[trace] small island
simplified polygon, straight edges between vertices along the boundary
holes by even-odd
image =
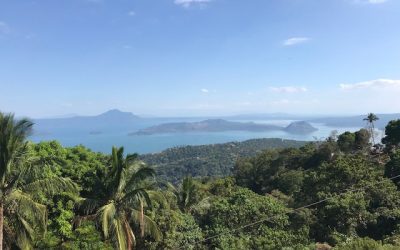
[[[314,132],[318,130],[317,128],[313,127],[310,123],[303,121],[299,121],[297,122],[293,122],[287,126],[284,130],[289,133],[296,134],[309,134]]]
[[[247,123],[229,121],[221,119],[210,119],[198,122],[188,122],[166,123],[142,129],[136,132],[131,133],[128,135],[150,135],[154,134],[177,133],[204,132],[213,132],[236,131],[262,132],[273,131],[284,131],[289,133],[298,134],[308,134],[319,130],[310,124],[304,121],[300,121],[294,122],[290,124],[286,127],[281,127],[276,125],[266,124],[260,124],[252,122],[245,122]]]

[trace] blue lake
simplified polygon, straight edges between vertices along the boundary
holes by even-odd
[[[324,139],[330,135],[333,130],[337,130],[340,133],[347,131],[355,131],[361,128],[355,127],[341,128],[329,127],[322,124],[316,124],[311,124],[319,130],[315,132],[305,135],[299,135],[287,133],[283,131],[256,132],[236,131],[214,132],[182,133],[167,134],[141,135],[129,136],[128,133],[133,132],[132,130],[118,129],[107,129],[103,130],[97,134],[92,134],[86,130],[62,128],[54,129],[50,134],[39,134],[31,136],[31,140],[35,142],[53,140],[57,140],[64,146],[73,146],[81,144],[95,151],[109,153],[112,146],[124,146],[126,152],[132,153],[135,152],[141,154],[159,152],[165,149],[178,146],[189,145],[199,145],[221,143],[236,141],[241,141],[258,138],[277,138],[298,140],[311,141]],[[254,122],[260,123],[273,124],[285,126],[293,121],[287,120],[258,120]],[[239,120],[242,122],[246,122],[250,120]]]

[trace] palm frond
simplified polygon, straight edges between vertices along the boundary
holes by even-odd
[[[10,178],[11,179],[5,188],[4,191],[5,194],[9,194],[14,188],[15,187],[17,186],[20,180],[22,173],[22,171],[19,172],[19,173],[15,175]]]
[[[148,190],[147,192],[151,201],[154,201],[158,203],[165,208],[168,209],[170,208],[170,205],[167,199],[164,194],[160,191],[156,190]]]
[[[169,182],[167,182],[166,185],[167,190],[174,193],[178,192],[177,188],[171,183]]]
[[[106,239],[110,237],[109,236],[110,229],[113,224],[116,214],[116,208],[114,202],[112,202],[108,204],[101,207],[98,211],[97,215],[100,221],[102,229],[104,236]]]
[[[19,216],[20,220],[24,226],[31,225],[35,225],[43,234],[46,230],[47,214],[46,206],[43,205],[36,202],[27,194],[19,190],[15,190],[9,194],[6,198],[5,206],[15,207],[15,213]],[[27,232],[32,232],[30,229],[29,231],[27,226],[25,228]]]
[[[75,209],[76,209],[83,212],[86,215],[94,213],[103,203],[104,205],[104,201],[98,199],[82,198],[80,199],[78,199],[75,204]]]
[[[143,216],[144,228],[144,232],[152,237],[157,241],[161,239],[162,235],[155,221],[154,222],[151,218],[144,214]],[[131,219],[133,223],[137,223],[141,221],[142,220],[141,215],[142,217],[141,211],[135,210],[136,209],[131,209]]]
[[[129,221],[125,220],[124,223],[125,229],[127,236],[128,242],[128,246],[131,245],[135,245],[136,243],[136,238],[134,233],[129,223]]]
[[[114,219],[113,222],[113,226],[114,230],[113,232],[115,236],[117,243],[116,241],[119,250],[127,250],[127,236],[125,233],[125,232],[124,228],[122,224],[124,224],[118,219]]]
[[[43,193],[50,196],[64,192],[76,193],[80,192],[79,191],[78,187],[71,179],[58,177],[54,177],[52,178],[48,178],[35,181],[31,183],[27,184],[22,187],[23,191],[30,194],[37,194],[38,192]]]
[[[25,250],[29,250],[33,249],[32,242],[26,234],[27,233],[22,232],[18,234],[16,240],[16,245],[17,245],[19,249]]]
[[[34,240],[35,232],[30,223],[25,220],[25,219],[18,215],[17,215],[15,220],[13,224],[13,228],[16,233],[14,236],[13,242],[21,249],[32,249],[32,241]]]
[[[118,190],[122,189],[121,176],[122,178],[124,167],[124,160],[123,155],[124,149],[123,147],[117,148],[118,147],[113,147],[112,149],[111,162],[112,163],[111,168],[111,181],[112,179],[111,185],[112,193],[118,192]]]
[[[135,153],[136,154],[128,154],[126,157],[126,162],[128,165],[133,163],[137,161],[139,157],[139,155]]]
[[[121,202],[124,204],[130,205],[134,205],[137,202],[144,199],[146,201],[146,205],[150,208],[152,203],[150,197],[147,190],[144,188],[138,188],[140,189],[136,189],[124,195],[124,196]]]
[[[26,232],[26,235],[29,236],[30,239],[33,240],[35,232],[31,225],[23,218],[21,216],[17,216],[18,218],[18,219]]]
[[[21,119],[16,122],[14,127],[15,131],[16,137],[19,137],[19,139],[25,140],[25,138],[29,136],[31,134],[34,123],[29,120],[30,119],[24,118],[22,119]],[[14,115],[12,115],[12,118],[14,118]]]
[[[119,179],[116,183],[116,191],[114,195],[118,197],[121,197],[123,194],[126,187],[127,176],[129,175],[128,170],[125,168],[124,167],[121,171],[119,178]]]
[[[25,157],[23,157],[27,150],[27,142],[24,141],[30,133],[33,125],[34,124],[27,119],[21,119],[16,121],[13,114],[4,114],[0,112],[0,181],[3,186],[4,184],[6,175],[10,173],[12,169],[10,169]]]
[[[132,174],[129,180],[127,181],[126,186],[128,188],[134,187],[135,185],[139,184],[144,180],[151,177],[154,177],[156,174],[154,169],[150,167],[142,166],[143,162],[136,162],[137,166],[139,167],[137,171],[133,173]]]

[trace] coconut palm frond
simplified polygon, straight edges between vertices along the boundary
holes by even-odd
[[[143,166],[141,167],[139,167],[139,169],[131,175],[130,179],[127,181],[126,186],[128,188],[134,187],[135,185],[136,184],[137,184],[148,178],[154,177],[156,174],[154,169],[149,167]],[[141,162],[136,163],[139,164],[141,164]]]
[[[131,209],[131,217],[132,223],[137,223],[141,221],[142,220],[144,231],[146,234],[152,237],[156,240],[160,240],[162,236],[162,235],[155,221],[153,221],[150,217],[146,215],[141,213],[142,212],[134,209]]]
[[[124,161],[123,154],[124,148],[122,147],[118,148],[114,147],[112,149],[112,167],[111,176],[113,176],[113,180],[112,185],[116,190],[120,188],[121,184],[121,177],[123,173],[124,167]]]
[[[75,208],[76,209],[82,212],[87,215],[95,213],[95,212],[104,202],[103,200],[86,198],[82,198],[77,200],[76,199]]]
[[[134,205],[134,204],[142,199],[144,199],[149,207],[150,205],[151,207],[151,200],[149,196],[148,191],[144,188],[140,188],[129,192],[130,193],[125,194],[122,200],[122,203],[127,205],[129,204]]]
[[[178,192],[178,190],[172,183],[168,182],[167,181],[166,186],[167,190],[174,193]]]
[[[27,194],[19,190],[16,190],[7,195],[5,205],[12,207],[14,206],[16,210],[15,212],[22,218],[26,221],[32,224],[37,226],[39,228],[45,233],[47,218],[47,211],[45,206],[36,202]]]
[[[129,154],[127,155],[125,160],[128,165],[129,165],[137,161],[139,157],[139,155],[135,153],[133,154]]]
[[[6,187],[4,188],[4,192],[6,195],[10,193],[15,187],[17,187],[18,184],[21,178],[22,172],[19,172],[19,173],[9,178],[11,179],[8,183]]]
[[[151,201],[154,201],[158,203],[165,208],[169,209],[170,207],[170,205],[167,199],[163,193],[159,191],[155,190],[149,190],[147,192],[149,196]]]
[[[50,196],[64,192],[76,193],[80,192],[78,187],[71,179],[58,177],[52,177],[54,178],[49,178],[38,180],[28,184],[24,185],[22,188],[24,192],[35,195],[39,192],[43,193]]]
[[[132,245],[135,245],[136,243],[136,238],[134,233],[129,223],[129,221],[125,220],[124,223],[125,230],[127,237],[127,241],[128,249],[130,249]]]
[[[17,245],[19,249],[25,250],[29,250],[33,249],[32,243],[31,239],[29,238],[25,232],[21,232],[17,235],[16,240],[16,245]]]
[[[146,225],[146,230],[158,239],[160,234],[156,225],[150,218],[144,215],[144,204],[150,209],[152,205],[152,199],[157,199],[161,201],[162,197],[158,194],[149,192],[150,189],[155,187],[145,180],[155,175],[154,170],[145,166],[143,162],[139,161],[137,155],[129,155],[124,158],[123,153],[123,147],[119,148],[113,147],[111,159],[111,169],[108,175],[107,184],[107,188],[109,192],[106,196],[96,201],[88,199],[79,201],[77,207],[85,209],[88,214],[97,209],[96,217],[106,239],[111,239],[117,249],[130,249],[136,243],[136,238],[129,222],[137,223],[144,231],[143,225]],[[132,214],[131,210],[138,207],[140,204],[141,216]],[[99,206],[105,204],[107,200],[107,205]]]
[[[114,219],[113,222],[113,229],[114,227],[113,233],[116,236],[117,242],[116,241],[119,250],[129,250],[131,249],[127,249],[127,237],[122,221],[118,219]]]
[[[108,204],[101,207],[98,212],[97,215],[99,219],[102,226],[103,233],[105,238],[107,238],[109,237],[110,229],[116,216],[116,208],[114,203],[112,202]]]
[[[26,137],[30,134],[33,125],[34,124],[27,119],[14,120],[14,114],[4,114],[0,112],[0,182],[4,185],[5,180],[6,176],[11,172],[11,168],[23,159],[27,151],[27,142],[25,142]]]
[[[19,233],[20,235],[22,231],[25,231],[27,236],[29,236],[30,240],[33,240],[34,238],[35,232],[33,228],[30,224],[30,223],[25,220],[25,219],[20,216],[17,216],[18,220],[19,221],[21,226],[24,229],[22,230],[18,230],[21,232]]]

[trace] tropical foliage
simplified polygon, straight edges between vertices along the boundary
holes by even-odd
[[[241,142],[232,142],[220,144],[193,146],[187,146],[171,148],[159,153],[142,155],[140,158],[149,165],[156,166],[157,178],[160,180],[170,182],[176,184],[181,182],[185,177],[190,176],[199,178],[208,176],[213,177],[225,177],[231,175],[235,163],[239,158],[246,157],[252,157],[268,149],[275,149],[292,147],[297,148],[305,145],[307,142],[270,138],[264,139],[254,139]]]
[[[124,154],[123,148],[113,148],[110,155],[93,152],[83,146],[66,148],[54,141],[34,144],[27,141],[32,125],[27,119],[16,120],[12,115],[0,113],[0,193],[2,249],[224,249],[400,249],[400,136],[400,121],[393,121],[388,124],[382,146],[371,140],[371,132],[367,129],[335,135],[321,142],[291,144],[294,147],[258,148],[255,141],[244,145],[233,144],[180,148],[153,155]],[[196,171],[193,164],[189,171],[181,171],[178,162],[185,162],[185,156],[191,163],[197,155],[205,161],[215,163],[202,165],[202,170]],[[221,165],[229,163],[226,171],[207,169],[215,167],[216,158]],[[383,149],[376,154],[376,146]],[[173,175],[176,166],[178,178]],[[208,174],[199,178],[203,171]]]
[[[160,233],[154,221],[144,213],[144,206],[152,208],[151,195],[151,190],[154,184],[146,180],[150,177],[154,177],[155,173],[153,169],[146,166],[138,160],[138,156],[134,154],[124,157],[123,148],[114,148],[112,149],[111,162],[111,166],[108,170],[103,181],[104,186],[103,188],[105,195],[100,197],[96,200],[92,199],[85,199],[79,204],[83,209],[86,214],[90,214],[97,210],[94,214],[100,225],[105,239],[110,239],[119,250],[132,249],[136,242],[135,226],[139,227],[140,236],[144,238],[145,232],[150,234],[156,240],[160,238]]]
[[[35,172],[40,170],[31,165],[36,159],[29,155],[29,146],[26,139],[30,132],[33,124],[28,120],[24,119],[16,121],[13,115],[0,113],[0,249],[7,248],[14,246],[24,249],[30,249],[34,240],[43,236],[46,230],[47,218],[47,213],[46,206],[40,203],[40,197],[43,196],[51,197],[58,193],[66,191],[77,194],[78,190],[77,187],[71,180],[60,177],[55,177],[33,178]]]

